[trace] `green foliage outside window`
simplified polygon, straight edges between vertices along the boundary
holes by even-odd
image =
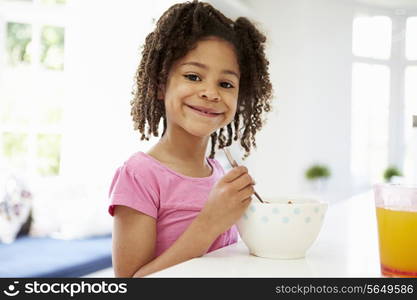
[[[61,134],[38,134],[36,137],[37,152],[36,150],[37,173],[43,176],[59,175],[60,160],[61,138]],[[18,133],[4,132],[2,135],[2,142],[3,140],[2,151],[4,156],[12,167],[17,168],[23,168],[28,165],[27,159],[29,159],[28,155],[29,151],[28,146],[28,134],[24,133]]]
[[[60,27],[48,26],[44,26],[42,30],[41,45],[42,49],[41,54],[41,62],[46,68],[54,70],[63,70],[64,60],[64,28]]]
[[[26,154],[27,152],[27,134],[20,133],[16,133],[4,132],[3,135],[3,152],[4,156],[8,158],[12,158],[14,156],[22,156]]]
[[[26,167],[26,162],[28,151],[28,134],[23,133],[19,133],[3,132],[2,137],[3,142],[2,149],[3,155],[7,162],[9,166],[13,168],[20,169]]]
[[[14,65],[22,64],[27,64],[31,62],[31,56],[29,50],[31,40],[32,30],[31,25],[27,24],[15,23],[7,23],[7,42],[6,46],[8,55],[9,64]]]
[[[44,176],[55,175],[59,175],[60,157],[61,135],[57,134],[37,134],[37,153],[38,165],[37,170],[39,174]]]

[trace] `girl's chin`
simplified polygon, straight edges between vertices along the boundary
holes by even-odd
[[[224,124],[224,122],[216,124],[206,124],[198,122],[197,122],[193,120],[190,122],[185,122],[180,125],[179,125],[184,131],[193,136],[203,138],[212,136],[211,135],[211,134],[223,127],[224,127],[228,124]]]
[[[216,128],[200,128],[202,129],[194,128],[185,128],[185,132],[186,131],[191,135],[195,136],[196,137],[204,138],[209,137],[212,133],[216,131]]]
[[[195,137],[204,138],[210,137],[210,135],[215,131],[198,131],[192,130],[194,131],[188,131],[187,129],[187,132],[191,135]]]

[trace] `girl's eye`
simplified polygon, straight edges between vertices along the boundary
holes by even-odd
[[[201,81],[201,79],[198,75],[192,74],[188,74],[184,75],[184,77],[192,81]]]
[[[221,87],[229,89],[229,88],[233,88],[234,86],[228,82],[221,82],[220,85]]]

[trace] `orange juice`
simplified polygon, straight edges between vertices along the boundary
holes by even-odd
[[[417,277],[417,212],[413,211],[407,211],[395,210],[378,207],[376,209],[378,224],[381,270],[383,275],[391,277]]]

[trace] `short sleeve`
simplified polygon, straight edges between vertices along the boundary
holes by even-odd
[[[121,205],[129,207],[157,219],[157,214],[159,203],[158,198],[152,188],[151,176],[147,176],[146,172],[133,173],[126,162],[123,166],[118,168],[112,181],[109,191],[109,197],[110,203],[108,211],[111,216],[114,216],[114,210],[116,205]]]

